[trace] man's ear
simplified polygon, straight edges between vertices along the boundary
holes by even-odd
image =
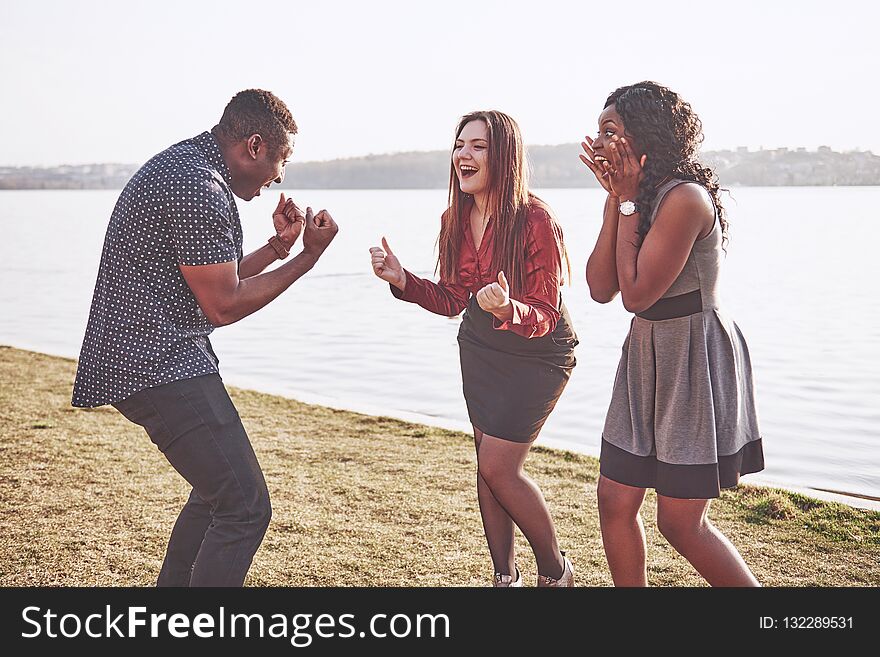
[[[252,159],[256,159],[259,152],[265,146],[261,136],[258,134],[252,134],[247,141],[247,153]]]

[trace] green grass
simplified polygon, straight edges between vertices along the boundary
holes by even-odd
[[[246,582],[258,586],[488,586],[492,569],[482,532],[475,490],[475,462],[472,438],[463,433],[309,405],[276,396],[233,388],[232,395],[261,461],[273,500],[274,518]],[[168,536],[189,489],[139,429],[110,408],[74,409],[69,405],[75,362],[0,346],[0,586],[49,585],[152,585],[158,572]],[[784,586],[877,586],[880,582],[880,514],[816,500],[782,490],[741,486],[712,503],[711,519],[735,544],[762,584]],[[555,520],[561,545],[574,561],[578,585],[610,586],[596,510],[597,459],[535,446],[526,467],[542,487]],[[661,586],[704,586],[691,565],[675,552],[655,528],[655,496],[650,492],[643,510],[647,533],[650,583]],[[535,581],[535,565],[526,541],[517,535],[518,563],[529,585]]]
[[[734,498],[743,510],[746,523],[773,525],[774,521],[786,521],[800,524],[829,541],[880,546],[880,513],[867,514],[857,509],[838,503],[827,503],[798,494],[778,489],[743,487]]]

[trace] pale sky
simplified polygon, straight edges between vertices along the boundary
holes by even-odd
[[[701,115],[706,135],[705,148],[827,146],[840,150],[869,149],[880,155],[877,76],[880,53],[877,3],[866,1],[763,0],[606,2],[538,0],[425,2],[381,0],[364,1],[92,0],[4,0],[0,16],[0,165],[46,165],[109,162],[140,163],[171,144],[214,126],[229,98],[238,90],[256,86],[273,91],[289,105],[300,128],[294,162],[390,152],[449,148],[457,118],[470,110],[495,108],[508,112],[519,122],[527,144],[575,142],[596,131],[596,118],[608,93],[623,84],[651,78],[678,91]]]

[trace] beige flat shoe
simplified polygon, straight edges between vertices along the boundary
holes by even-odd
[[[516,577],[515,581],[512,576],[508,574],[495,573],[493,583],[493,587],[523,587],[521,574],[517,567],[516,569],[515,567]]]
[[[563,573],[560,578],[556,579],[541,575],[537,576],[537,587],[574,587],[574,578],[573,567],[569,559],[565,556],[565,552],[561,551],[564,562],[564,568]]]

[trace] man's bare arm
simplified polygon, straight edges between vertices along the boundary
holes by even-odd
[[[196,266],[180,265],[180,270],[211,325],[220,326],[231,324],[263,307],[276,298],[298,279],[312,268],[338,232],[338,227],[328,212],[323,210],[313,217],[310,207],[306,213],[303,241],[303,250],[290,261],[271,271],[244,278],[240,277],[237,262],[230,262]]]

